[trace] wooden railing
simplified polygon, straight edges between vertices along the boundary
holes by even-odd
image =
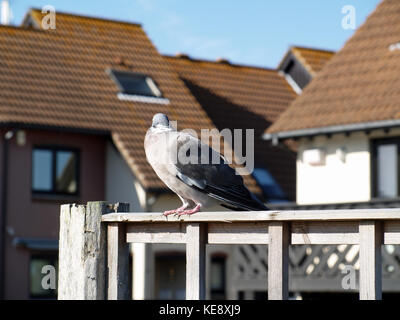
[[[272,300],[288,299],[288,253],[290,245],[319,244],[360,244],[360,276],[359,281],[360,299],[382,299],[381,252],[381,244],[400,244],[400,209],[370,209],[283,211],[233,212],[200,212],[191,216],[165,217],[160,213],[127,213],[128,209],[127,205],[122,204],[110,206],[103,202],[92,202],[86,206],[62,205],[61,212],[59,266],[59,299],[129,299],[131,283],[128,268],[128,244],[137,242],[142,243],[186,243],[186,299],[205,299],[205,249],[207,244],[268,244],[268,298]]]

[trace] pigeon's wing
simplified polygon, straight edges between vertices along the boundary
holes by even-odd
[[[176,148],[177,159],[174,163],[174,171],[177,177],[187,185],[209,195],[211,197],[225,203],[228,208],[239,210],[268,210],[244,185],[242,176],[236,174],[236,171],[227,164],[223,156],[196,138],[184,132],[180,132],[176,137],[173,147]]]

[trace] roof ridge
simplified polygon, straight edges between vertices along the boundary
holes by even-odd
[[[14,26],[16,25],[1,25],[0,23],[0,32],[5,31],[5,33],[7,29],[10,29],[14,30],[18,32],[25,32],[38,34],[38,35],[46,37],[51,37],[54,39],[65,39],[65,35],[61,33],[57,32],[50,32],[47,30],[29,27],[22,25]]]
[[[13,29],[17,30],[32,31],[37,31],[42,32],[43,30],[31,28],[25,26],[17,25],[4,25],[0,24],[0,29]]]
[[[79,18],[83,18],[93,20],[108,22],[122,24],[134,26],[138,26],[142,27],[142,23],[131,22],[120,20],[103,17],[98,17],[87,15],[68,12],[56,11],[56,15],[60,15],[71,16]],[[35,8],[30,8],[28,12],[28,13],[33,12],[37,12],[42,13],[41,9]]]
[[[334,50],[326,49],[322,48],[318,48],[303,46],[296,45],[292,45],[291,47],[290,45],[290,49],[300,49],[316,51],[323,52],[332,53],[336,53],[336,51]]]
[[[186,60],[197,63],[203,63],[201,62],[208,63],[212,63],[210,64],[229,66],[242,68],[257,69],[265,71],[278,71],[278,69],[269,67],[264,67],[260,66],[250,65],[238,63],[233,63],[229,61],[229,64],[223,63],[219,61],[215,60],[200,58],[193,58],[187,55],[183,56],[179,56],[168,54],[161,54],[163,57],[176,59],[177,60]]]
[[[45,34],[54,37],[62,37],[62,35],[58,33],[52,32],[47,32],[47,30],[40,29],[28,27],[23,25],[1,25],[0,23],[0,31],[4,30],[5,29],[11,29],[22,32],[29,32],[41,34]]]

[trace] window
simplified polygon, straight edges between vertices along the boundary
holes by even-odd
[[[186,293],[185,280],[186,282],[186,262],[185,255],[178,253],[166,253],[164,254],[157,254],[155,261],[155,295],[156,299],[179,300],[185,299]]]
[[[279,185],[272,176],[266,168],[255,168],[253,172],[253,176],[261,187],[265,196],[269,202],[280,202],[287,201],[285,194]]]
[[[292,82],[293,80],[297,87],[298,86],[300,90],[303,90],[306,85],[311,81],[311,76],[307,70],[300,64],[302,63],[297,63],[295,58],[291,58],[286,64],[286,66],[284,65],[283,71],[286,76],[286,80],[287,79],[289,78]]]
[[[159,97],[161,96],[161,92],[150,77],[140,74],[130,72],[126,72],[111,70],[110,73],[120,89],[121,92],[127,94],[139,95],[146,96]]]
[[[224,256],[215,255],[211,259],[210,274],[210,278],[211,300],[222,300],[226,299],[226,260]]]
[[[285,73],[290,74],[290,73],[292,70],[294,66],[294,62],[295,61],[291,60],[290,61],[284,69],[284,71]]]
[[[169,100],[162,97],[162,94],[158,87],[151,77],[146,75],[132,72],[109,70],[108,72],[111,77],[117,85],[120,90],[118,97],[124,100],[131,100],[144,102],[159,103],[169,103]]]
[[[385,139],[373,140],[372,145],[373,149],[372,152],[373,187],[373,196],[377,198],[394,198],[399,196],[399,176],[400,172],[399,167],[400,138],[394,138],[392,139]]]
[[[29,267],[30,289],[30,298],[53,299],[57,299],[57,277],[54,271],[58,270],[58,263],[57,254],[47,254],[45,255],[32,255],[30,261]]]
[[[37,147],[33,149],[32,156],[32,191],[36,193],[73,194],[78,194],[78,150],[55,148]]]

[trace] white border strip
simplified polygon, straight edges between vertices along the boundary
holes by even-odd
[[[300,95],[302,92],[302,90],[290,75],[283,72],[284,71],[279,71],[278,73],[285,78],[287,82],[292,88],[294,90],[296,94]]]
[[[117,95],[118,99],[126,101],[132,101],[146,103],[161,104],[165,104],[165,105],[170,103],[169,99],[165,98],[157,97],[151,97],[136,95],[126,94],[122,93],[118,93]]]

